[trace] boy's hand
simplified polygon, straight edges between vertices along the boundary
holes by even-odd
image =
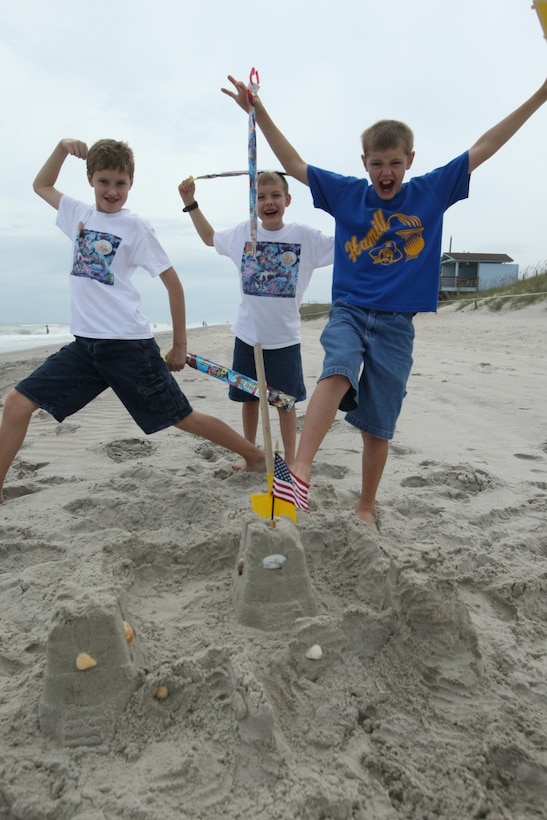
[[[189,209],[189,214],[194,227],[205,245],[212,247],[214,244],[214,229],[199,208],[195,199],[195,191],[196,189],[193,177],[189,177],[181,182],[178,187],[179,193],[186,209]]]
[[[187,344],[175,344],[164,357],[167,365],[170,371],[180,371],[184,368],[186,364]]]
[[[249,113],[249,97],[250,93],[246,84],[241,81],[236,81],[234,77],[228,74],[228,79],[236,89],[235,92],[229,89],[221,88],[221,92],[232,98],[245,112]],[[260,98],[256,95],[251,95],[252,102],[255,107],[260,104]]]
[[[55,186],[61,169],[66,159],[69,155],[85,160],[88,155],[88,149],[85,142],[69,138],[64,138],[59,141],[51,154],[37,174],[33,182],[34,191],[51,206],[58,210],[62,194]]]
[[[69,138],[61,139],[61,145],[68,155],[71,155],[84,160],[87,159],[88,153],[88,148],[86,143],[82,141]]]
[[[179,193],[185,205],[185,206],[189,205],[193,203],[195,198],[195,184],[193,178],[189,177],[181,182],[178,187]]]

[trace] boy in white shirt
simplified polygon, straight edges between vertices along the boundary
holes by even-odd
[[[80,140],[62,139],[38,173],[33,183],[34,191],[58,212],[57,225],[73,243],[73,258],[69,279],[71,298],[71,331],[76,339],[62,348],[7,394],[0,429],[0,504],[4,479],[24,440],[32,414],[41,406],[59,422],[82,408],[110,386],[146,435],[173,426],[224,446],[241,456],[247,469],[265,470],[265,461],[263,452],[217,418],[193,410],[170,371],[180,371],[185,367],[187,347],[184,292],[178,276],[149,223],[124,207],[133,183],[134,167],[133,151],[126,143],[113,140],[99,140],[90,149]],[[167,290],[173,325],[173,346],[164,361],[148,321],[139,310],[140,298],[130,279],[138,266],[160,279]],[[94,190],[95,202],[91,205],[69,197],[56,188],[57,178],[68,155],[86,161],[88,182]]]
[[[257,175],[257,207],[259,222],[257,233],[256,252],[252,254],[250,220],[243,222],[231,229],[218,232],[211,226],[195,200],[195,183],[191,177],[179,184],[179,192],[198,234],[206,245],[214,247],[218,253],[232,259],[240,274],[241,301],[232,328],[235,336],[233,362],[233,370],[255,378],[254,344],[260,343],[263,350],[266,380],[268,384],[302,401],[306,398],[300,344],[300,307],[303,296],[315,268],[332,264],[334,239],[311,227],[295,223],[285,224],[283,218],[291,199],[285,174],[265,170]],[[258,399],[230,385],[229,395],[232,400],[242,402],[242,422],[244,437],[254,445],[258,428],[259,408]],[[295,406],[289,411],[278,409],[285,462],[292,465],[295,455],[297,423]]]

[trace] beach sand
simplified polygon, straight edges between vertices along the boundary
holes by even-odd
[[[417,316],[414,370],[379,494],[380,530],[373,533],[352,516],[360,481],[361,436],[338,415],[317,456],[312,483],[311,514],[278,521],[275,529],[252,511],[250,496],[267,491],[266,475],[233,473],[234,454],[173,429],[146,438],[110,391],[63,424],[38,410],[6,482],[6,502],[0,509],[0,817],[30,820],[155,820],[216,818],[333,820],[381,818],[534,818],[547,816],[547,457],[546,306],[538,304],[519,311],[453,310]],[[240,430],[240,411],[221,382],[187,368],[176,377],[195,408],[221,417]],[[225,365],[231,362],[232,338],[228,325],[190,330],[189,350]],[[321,367],[320,320],[302,324],[303,358],[309,396]],[[1,357],[0,397],[45,357],[41,350]],[[75,664],[79,655],[89,655],[97,665],[80,671]],[[284,565],[266,569],[265,556],[284,555]],[[277,410],[271,410],[272,438],[278,438]],[[135,638],[127,642],[124,621],[131,625]]]

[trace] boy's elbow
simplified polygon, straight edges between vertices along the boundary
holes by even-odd
[[[210,247],[214,247],[214,230],[212,229],[209,231],[203,231],[199,234],[202,241],[206,246]]]
[[[298,153],[293,147],[289,145],[285,146],[283,143],[279,145],[272,141],[270,145],[273,151],[281,165],[285,173],[301,182],[307,185],[307,174],[308,164]]]
[[[45,201],[54,207],[58,207],[60,195],[53,186],[45,186],[36,181],[33,184],[33,189],[36,194]]]
[[[309,186],[308,177],[308,164],[302,160],[288,164],[285,169],[288,174],[297,180],[305,185]]]

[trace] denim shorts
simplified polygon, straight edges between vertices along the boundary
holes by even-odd
[[[341,374],[347,377],[351,386],[340,403],[340,410],[345,411],[347,421],[359,429],[381,439],[392,439],[395,432],[396,423],[400,413],[413,360],[412,356],[414,337],[413,314],[369,310],[338,301],[332,306],[328,322],[321,335],[321,342],[325,352],[323,368],[319,381],[333,375]]]
[[[293,397],[298,401],[303,401],[306,397],[306,391],[304,383],[300,344],[276,349],[263,349],[265,376],[267,385],[277,389]],[[236,337],[234,345],[233,362],[232,368],[241,374],[257,379],[254,355],[254,348]],[[229,391],[229,398],[238,402],[258,401],[259,399],[231,385]]]
[[[192,412],[192,408],[166,364],[155,339],[131,340],[110,340],[76,337],[74,341],[51,356],[28,377],[17,384],[15,389],[48,412],[59,422],[80,410],[110,386],[144,433],[150,434],[169,427],[182,420]]]

